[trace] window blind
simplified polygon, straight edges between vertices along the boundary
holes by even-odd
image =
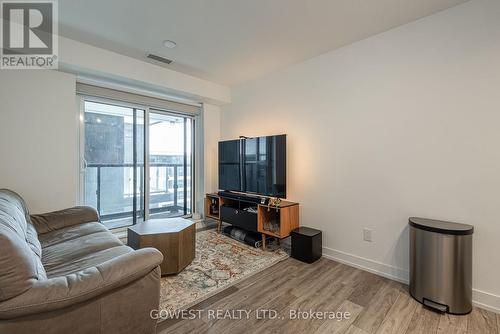
[[[171,101],[164,99],[128,92],[81,83],[77,83],[76,88],[77,94],[109,99],[145,106],[162,110],[166,110],[191,115],[196,115],[200,113],[201,107],[178,102]]]

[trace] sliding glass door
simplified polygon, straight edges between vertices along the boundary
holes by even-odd
[[[188,215],[192,213],[193,175],[192,171],[193,161],[193,121],[190,117],[144,107],[85,98],[83,105],[83,149],[83,165],[82,174],[83,202],[96,208],[100,214],[102,222],[109,228],[117,228],[131,225],[148,218],[162,218]]]
[[[150,111],[149,116],[149,177],[150,181],[149,188],[149,210],[151,218],[188,215],[192,212],[191,202],[192,184],[192,142],[191,138],[192,122],[189,118],[172,115],[157,111]]]

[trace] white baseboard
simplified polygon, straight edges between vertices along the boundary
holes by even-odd
[[[405,284],[408,284],[409,280],[409,272],[400,268],[355,255],[340,251],[325,247],[323,247],[323,256],[341,263],[361,269]]]
[[[337,250],[326,247],[323,247],[323,256],[326,258],[354,267],[373,273],[380,276],[406,284],[409,283],[409,271],[404,269],[387,264],[362,257]],[[473,304],[478,307],[500,314],[500,296],[479,290],[473,288]]]
[[[473,289],[473,304],[478,307],[481,308],[500,314],[500,296],[496,295],[490,293],[475,289]]]

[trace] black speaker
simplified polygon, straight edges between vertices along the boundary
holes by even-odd
[[[299,227],[291,232],[291,256],[296,259],[308,263],[312,263],[321,258],[322,254],[322,232],[319,230],[307,227]]]

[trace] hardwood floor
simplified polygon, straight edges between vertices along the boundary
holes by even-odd
[[[352,267],[323,258],[313,264],[306,264],[290,258],[229,288],[191,308],[193,310],[201,310],[199,318],[191,320],[180,320],[170,319],[158,324],[158,334],[175,333],[340,333],[358,334],[401,333],[443,334],[448,333],[500,334],[500,316],[475,307],[471,314],[464,316],[456,316],[436,313],[423,307],[408,294],[407,286]],[[349,319],[338,320],[322,319],[291,319],[290,310],[330,312],[350,312]],[[246,314],[242,313],[241,319],[221,319],[215,316],[215,311],[222,312],[221,317],[226,316],[225,311],[242,310],[252,311],[247,319]],[[257,319],[256,310],[273,310],[278,316],[274,318]]]

